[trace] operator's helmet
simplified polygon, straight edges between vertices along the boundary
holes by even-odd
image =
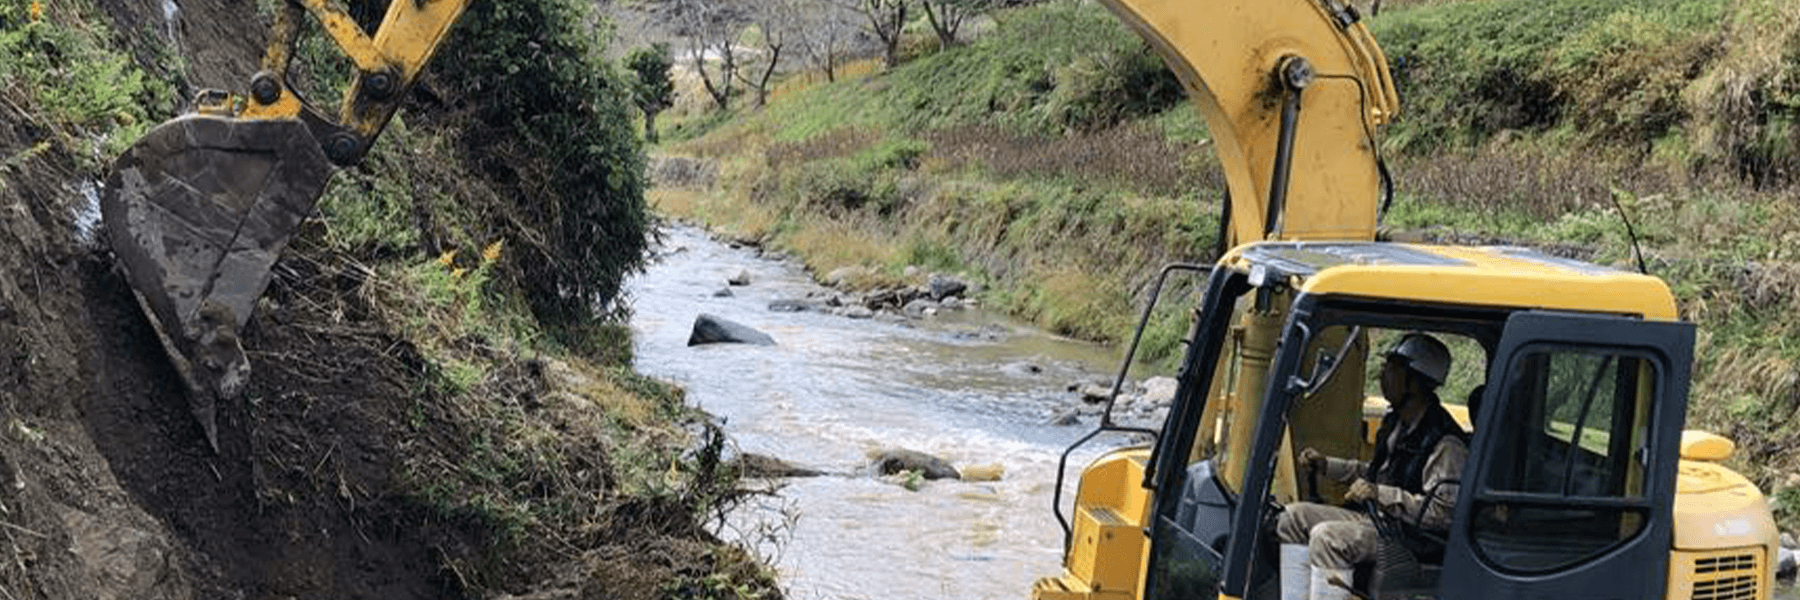
[[[1447,380],[1451,362],[1450,352],[1444,344],[1428,334],[1413,332],[1406,335],[1383,355],[1389,358],[1400,358],[1405,360],[1408,367],[1440,386]]]

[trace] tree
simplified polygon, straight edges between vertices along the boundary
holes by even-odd
[[[636,77],[632,90],[633,100],[644,115],[645,140],[654,144],[658,139],[655,123],[656,116],[673,104],[674,90],[670,74],[673,64],[668,43],[659,42],[649,46],[637,48],[630,52],[625,59],[625,65]]]
[[[758,30],[762,44],[762,64],[760,70],[753,79],[740,70],[737,74],[741,82],[756,91],[756,107],[765,106],[769,90],[769,82],[783,55],[783,50],[789,46],[799,30],[805,28],[805,8],[801,6],[801,0],[764,0],[754,5],[748,16]]]
[[[704,87],[719,109],[728,109],[732,97],[735,93],[734,82],[738,77],[737,72],[736,42],[747,23],[743,7],[735,4],[710,0],[676,0],[671,6],[677,21],[677,33],[688,39],[688,56]],[[714,58],[717,62],[717,67],[708,67]]]
[[[921,4],[929,23],[939,42],[940,49],[946,48],[956,43],[956,35],[960,28],[969,18],[984,11],[993,4],[993,0],[921,0]]]
[[[896,66],[898,59],[898,51],[907,17],[910,0],[837,0],[843,7],[860,15],[866,20],[866,29],[882,43],[884,50],[884,65],[888,67]]]
[[[802,0],[802,9],[800,15],[801,21],[794,32],[794,41],[807,63],[821,72],[828,81],[834,81],[838,63],[847,51],[855,33],[854,14],[832,0]]]

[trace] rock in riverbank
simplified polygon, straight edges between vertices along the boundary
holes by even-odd
[[[750,327],[712,315],[703,313],[697,316],[687,343],[688,346],[723,343],[738,343],[758,345],[774,345],[775,341],[767,334]]]
[[[919,471],[925,479],[931,480],[944,479],[960,479],[961,475],[948,461],[922,452],[904,449],[886,449],[875,454],[871,464],[878,474],[889,475],[907,471]]]

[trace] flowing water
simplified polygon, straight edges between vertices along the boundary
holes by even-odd
[[[1045,335],[978,311],[956,312],[907,324],[853,319],[816,312],[784,313],[767,310],[770,300],[799,298],[819,289],[797,265],[730,248],[687,226],[668,229],[657,260],[630,284],[639,371],[684,384],[692,402],[723,419],[725,430],[743,452],[766,455],[836,475],[787,480],[779,495],[736,513],[721,535],[750,543],[773,559],[792,598],[1026,598],[1033,578],[1060,572],[1061,530],[1050,509],[1057,461],[1063,448],[1093,427],[1091,417],[1078,426],[1047,426],[1048,418],[1076,401],[1065,389],[1072,381],[1104,378],[1115,367],[1116,351]],[[869,452],[894,446],[938,455],[958,466],[999,464],[1005,474],[997,482],[933,481],[911,492],[896,478],[868,474]],[[768,332],[778,344],[685,346],[692,323],[705,312]],[[1079,468],[1102,449],[1092,443],[1073,456],[1064,496],[1066,504]],[[728,298],[712,295],[741,270],[752,280]],[[970,335],[1003,330],[1000,336]],[[772,533],[779,542],[758,539]]]

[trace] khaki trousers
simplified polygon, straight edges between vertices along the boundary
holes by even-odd
[[[1357,564],[1374,560],[1379,541],[1378,534],[1366,515],[1339,507],[1303,502],[1288,505],[1280,516],[1276,528],[1278,538],[1282,544],[1305,544],[1309,546],[1312,567],[1316,568],[1339,569],[1353,569]]]

